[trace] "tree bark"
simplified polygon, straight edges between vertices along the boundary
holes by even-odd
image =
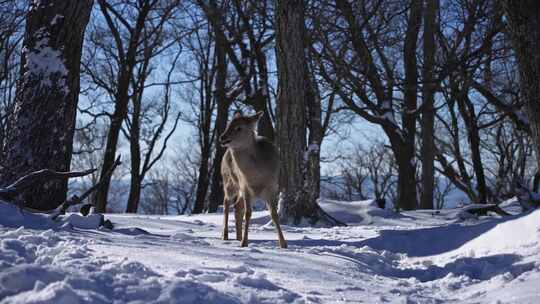
[[[416,123],[416,117],[418,76],[416,55],[418,35],[421,23],[422,1],[418,0],[412,0],[409,12],[408,22],[404,46],[404,67],[405,71],[404,90],[404,100],[405,106],[402,113],[403,135],[403,144],[395,151],[398,164],[399,173],[398,190],[398,203],[399,207],[405,210],[412,210],[417,208],[416,174],[415,147]]]
[[[229,107],[230,109],[231,101],[227,96],[226,88],[227,72],[226,50],[225,49],[226,37],[223,36],[221,31],[215,30],[216,38],[216,55],[217,63],[215,97],[217,101],[217,105],[218,109],[215,124],[215,154],[213,164],[213,171],[210,196],[209,197],[209,201],[208,212],[213,213],[217,211],[218,207],[223,201],[224,197],[222,176],[221,175],[221,163],[225,150],[219,141],[220,136],[225,130],[227,122]]]
[[[227,122],[228,114],[228,110],[231,104],[228,103],[224,104],[218,104],[218,111],[216,116],[215,127],[215,151],[213,163],[213,167],[211,185],[211,189],[209,199],[208,212],[213,213],[217,211],[218,207],[223,201],[224,198],[223,185],[220,167],[223,156],[224,156],[225,150],[221,145],[219,141],[219,137],[225,130]]]
[[[434,81],[435,53],[436,53],[435,36],[437,23],[436,20],[438,14],[439,0],[427,0],[424,10],[423,57],[424,55],[424,61],[422,73],[423,75],[422,108],[423,106],[421,124],[422,134],[421,132],[422,140],[421,152],[422,164],[422,192],[420,206],[421,209],[433,209],[434,191],[435,180],[434,171],[435,150],[434,135],[434,122],[435,118],[434,101],[434,96],[436,88]]]
[[[212,147],[210,130],[212,111],[210,104],[211,95],[201,94],[205,100],[199,102],[207,104],[203,107],[201,104],[201,128],[200,133],[201,153],[199,167],[195,200],[192,212],[194,214],[199,214],[203,212],[205,208],[205,204],[207,196],[209,184],[209,163],[211,155],[211,145]],[[200,89],[204,91],[204,84]]]
[[[279,203],[279,217],[282,222],[297,225],[303,223],[324,225],[328,226],[341,224],[324,212],[306,190],[308,162],[306,147],[307,110],[308,98],[306,78],[306,60],[304,50],[305,37],[304,10],[304,0],[275,0],[276,47],[276,53],[278,77],[277,115],[278,127],[278,141],[281,165],[279,183],[280,194]]]
[[[540,49],[540,2],[533,0],[506,0],[504,3],[504,8],[508,22],[508,31],[517,59],[519,69],[521,93],[525,101],[532,137],[536,150],[537,168],[540,168],[540,127],[540,54],[538,50]]]
[[[471,158],[476,180],[476,187],[478,194],[476,203],[487,203],[488,196],[488,192],[481,152],[480,147],[481,142],[478,124],[474,107],[467,94],[469,90],[455,87],[453,94],[457,100],[458,108],[465,122],[471,153]]]
[[[214,106],[214,97],[212,92],[213,88],[215,63],[210,64],[208,58],[201,63],[200,97],[199,131],[199,144],[201,151],[198,172],[197,185],[194,204],[192,214],[198,214],[204,211],[208,192],[210,176],[210,162],[212,151],[212,118]],[[210,53],[210,48],[208,48],[208,56]],[[218,136],[214,132],[214,136]]]
[[[306,153],[307,163],[306,174],[306,189],[310,200],[316,201],[320,195],[320,149],[324,136],[324,130],[322,120],[322,110],[320,96],[319,92],[310,70],[306,68],[305,71],[306,79],[307,109],[308,115],[307,119],[309,132],[308,139],[308,145]]]
[[[133,101],[133,113],[129,131],[130,151],[130,160],[131,164],[130,177],[130,187],[127,204],[126,213],[136,213],[139,205],[141,189],[141,156],[140,133],[141,125],[140,119],[142,103],[142,86],[140,91],[132,97]]]
[[[278,130],[281,166],[280,177],[280,217],[283,222],[291,222],[298,223],[304,217],[312,217],[315,213],[315,202],[308,200],[308,196],[304,188],[306,166],[305,165],[304,153],[306,149],[306,87],[304,70],[306,61],[304,55],[304,4],[302,0],[277,0],[275,5],[276,27],[276,53],[278,73]]]
[[[0,178],[4,184],[9,184],[18,178],[30,172],[46,168],[58,171],[69,171],[70,165],[80,81],[80,62],[84,32],[90,16],[93,0],[72,1],[44,0],[31,2],[27,17],[21,64],[21,72],[16,95],[15,108],[7,141],[7,155],[3,164],[4,168]],[[67,180],[53,180],[27,190],[21,196],[27,207],[40,210],[54,209],[65,200],[67,191]]]

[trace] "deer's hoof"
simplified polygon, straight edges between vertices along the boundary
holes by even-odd
[[[222,240],[227,241],[228,240],[228,236],[223,235],[222,238]]]
[[[281,248],[287,248],[287,242],[285,241],[281,242],[279,242],[280,249]]]
[[[240,246],[243,247],[247,247],[248,245],[248,244],[247,240],[242,240]]]

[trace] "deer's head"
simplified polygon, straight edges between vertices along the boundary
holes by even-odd
[[[257,112],[254,116],[243,116],[241,112],[237,111],[234,115],[233,119],[229,122],[225,130],[220,137],[220,142],[223,147],[238,148],[242,148],[248,145],[253,142],[253,138],[255,135],[257,124],[263,113],[262,111]]]

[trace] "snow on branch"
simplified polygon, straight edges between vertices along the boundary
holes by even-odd
[[[51,46],[49,34],[45,28],[41,28],[33,34],[36,38],[35,46],[29,47],[25,46],[23,49],[23,54],[25,54],[26,62],[24,67],[25,69],[25,74],[41,81],[41,85],[49,88],[56,84],[66,96],[70,92],[66,82],[68,71],[65,64],[62,53]]]

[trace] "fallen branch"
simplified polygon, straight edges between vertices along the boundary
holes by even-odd
[[[462,210],[473,215],[478,216],[487,216],[489,212],[493,212],[501,216],[507,216],[511,215],[511,214],[505,211],[500,207],[496,204],[475,204],[464,208],[466,209]]]
[[[88,197],[102,186],[105,180],[106,179],[101,179],[101,181],[97,183],[90,188],[86,191],[80,196],[74,195],[69,199],[62,203],[59,208],[58,212],[51,216],[51,219],[55,220],[59,215],[65,214],[68,208],[82,203]],[[121,163],[120,158],[120,154],[107,172],[105,176],[108,178]]]
[[[540,195],[537,193],[530,191],[527,187],[520,183],[518,183],[516,187],[517,189],[517,199],[522,208],[522,211],[525,212],[540,207]]]
[[[7,201],[14,201],[16,197],[26,190],[34,185],[39,182],[46,179],[67,179],[75,177],[80,177],[88,175],[96,171],[96,169],[90,169],[85,171],[65,172],[60,172],[48,169],[43,169],[38,171],[32,172],[20,178],[16,181],[10,185],[4,188],[0,188],[0,198]]]

